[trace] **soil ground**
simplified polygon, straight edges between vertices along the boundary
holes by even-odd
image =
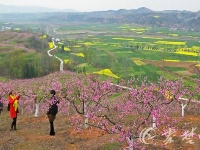
[[[196,74],[200,74],[200,68],[195,66],[195,65],[199,63],[195,62],[168,62],[164,61],[166,62],[161,61],[149,60],[142,60],[147,64],[151,64],[157,67],[162,68],[163,66],[168,67],[181,67],[186,69],[189,75],[190,74],[194,74],[192,73]]]
[[[98,150],[102,149],[104,144],[109,142],[113,135],[107,134],[100,130],[94,129],[90,129],[79,132],[72,129],[69,125],[69,117],[65,115],[60,115],[58,114],[54,123],[55,130],[56,134],[55,136],[49,136],[49,124],[48,120],[45,115],[35,118],[31,116],[18,115],[17,124],[17,130],[13,131],[10,131],[10,125],[12,121],[7,111],[3,111],[0,117],[0,150],[85,150],[94,149]]]
[[[0,117],[0,150],[122,150],[127,146],[125,143],[111,142],[111,138],[117,139],[119,135],[109,134],[95,128],[80,131],[76,131],[70,126],[69,121],[69,115],[59,114],[54,122],[56,134],[55,136],[49,136],[49,124],[48,120],[44,114],[36,118],[32,116],[25,115],[19,114],[17,122],[17,131],[10,131],[10,125],[12,121],[7,111],[3,111]],[[174,142],[170,142],[164,147],[161,146],[163,141],[167,139],[162,136],[154,141],[147,145],[147,150],[200,150],[200,137],[185,139],[179,137],[181,133],[177,132],[177,134],[172,136]],[[187,115],[178,124],[179,129],[184,127],[184,129],[192,130],[192,127],[196,128],[194,132],[200,136],[200,115]],[[192,140],[193,144],[188,143],[189,139]]]

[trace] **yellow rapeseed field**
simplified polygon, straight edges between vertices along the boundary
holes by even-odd
[[[126,40],[133,41],[135,39],[129,38],[113,38],[111,39],[120,40]]]
[[[145,63],[141,61],[141,59],[136,58],[132,58],[133,61],[137,66],[146,65]]]
[[[174,60],[164,59],[164,61],[169,62],[179,62],[181,60]]]
[[[130,26],[126,25],[118,27],[117,28],[125,29],[123,28],[130,28]]]
[[[163,38],[157,38],[147,37],[143,37],[141,38],[152,39],[158,39],[158,40]]]
[[[70,63],[70,59],[66,59],[64,60],[65,64],[69,64]]]
[[[183,42],[179,42],[165,41],[157,41],[153,43],[160,44],[173,45],[185,45],[187,43]]]
[[[142,34],[144,32],[135,32],[138,34]]]
[[[53,42],[48,42],[49,46],[50,49],[54,48]]]
[[[65,52],[66,51],[70,51],[71,50],[67,47],[64,47]]]
[[[14,31],[20,31],[22,29],[18,28],[15,28]]]
[[[200,47],[198,46],[192,46],[192,48],[191,49],[196,52],[200,52]]]
[[[47,38],[47,35],[42,35],[44,36],[40,36],[40,39],[44,39]]]
[[[198,53],[190,52],[178,51],[174,53],[185,55],[194,56],[198,56]]]
[[[80,57],[84,57],[84,54],[82,53],[72,53],[70,54],[75,55]]]
[[[86,42],[85,41],[84,45],[88,46],[93,44],[90,42]]]
[[[150,29],[140,28],[132,28],[129,30],[133,31],[137,31],[140,32],[138,31],[142,32],[143,30],[143,32],[148,30]]]
[[[177,34],[169,34],[167,35],[177,37],[179,35]]]
[[[111,70],[109,69],[104,69],[102,70],[101,70],[97,72],[92,72],[95,74],[101,74],[105,75],[116,78],[119,78],[117,75],[113,74]]]

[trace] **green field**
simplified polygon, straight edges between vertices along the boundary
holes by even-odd
[[[65,24],[64,23],[57,25],[51,25],[48,29],[48,36],[45,40],[51,41],[52,37],[58,38],[62,41],[56,43],[58,47],[53,53],[65,61],[64,68],[79,72],[90,74],[106,69],[110,69],[111,72],[120,78],[114,80],[124,79],[126,80],[132,78],[147,78],[150,80],[156,80],[161,76],[165,78],[176,79],[181,76],[188,81],[192,81],[200,76],[200,34],[199,32],[185,31],[176,31],[168,28],[148,27],[129,24],[108,24],[86,23],[69,23]],[[4,36],[0,36],[5,46],[1,46],[0,51],[5,52],[0,54],[0,60],[2,60],[12,47],[5,42],[14,39],[10,44],[18,46],[23,43],[29,46],[31,41],[26,41],[22,40],[19,33],[14,32]],[[32,24],[21,24],[16,27],[33,32],[39,32],[39,35],[45,35],[46,29],[45,24],[41,25],[36,23]],[[40,51],[45,52],[47,49],[43,46],[44,42],[40,41]],[[103,78],[109,77],[109,75],[101,74]],[[20,37],[15,40],[15,34]],[[38,44],[35,44],[36,49]],[[30,54],[29,58],[33,57]]]
[[[57,55],[64,60],[70,60],[75,63],[67,64],[73,69],[80,72],[84,70],[84,72],[89,73],[104,69],[109,69],[116,75],[123,79],[129,79],[133,77],[146,77],[151,80],[157,80],[157,78],[161,76],[168,78],[176,79],[177,75],[172,73],[179,71],[183,71],[187,72],[189,68],[178,66],[182,63],[187,63],[192,62],[195,64],[200,64],[200,34],[195,32],[177,31],[170,31],[170,29],[144,27],[138,26],[114,24],[104,24],[100,25],[96,24],[81,24],[77,25],[68,25],[57,28],[57,36],[62,33],[61,39],[64,46],[71,50],[64,52],[59,49]],[[162,67],[144,63],[144,60],[154,60],[161,64]],[[187,78],[195,79],[199,77],[199,72],[187,75]],[[174,66],[164,66],[169,62],[179,62]],[[82,53],[84,57],[73,55],[71,53]],[[137,61],[143,63],[138,65]],[[164,59],[166,62],[162,63]],[[184,75],[179,75],[184,77]]]

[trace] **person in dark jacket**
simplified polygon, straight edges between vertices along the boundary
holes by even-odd
[[[47,116],[49,120],[50,126],[50,135],[53,136],[55,135],[54,126],[54,124],[53,123],[56,117],[56,115],[58,112],[58,107],[59,101],[56,95],[56,91],[55,90],[51,90],[50,92],[51,96],[49,103],[49,108],[47,112]]]

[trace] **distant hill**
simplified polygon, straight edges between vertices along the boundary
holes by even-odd
[[[31,13],[46,12],[76,12],[75,10],[71,9],[57,9],[44,7],[36,6],[20,6],[10,5],[6,5],[0,4],[0,13]]]
[[[5,10],[5,4],[3,11],[0,4],[0,12],[6,11],[10,13],[1,13],[0,16],[0,21],[5,22],[28,22],[26,21],[33,22],[49,22],[53,23],[54,22],[58,23],[67,22],[78,22],[101,23],[129,23],[139,25],[149,26],[156,27],[166,27],[170,28],[174,30],[185,30],[200,31],[200,11],[196,12],[186,11],[187,10],[180,11],[176,10],[154,11],[147,8],[143,7],[136,9],[132,9],[128,10],[124,9],[114,10],[101,11],[85,12],[77,12],[73,10],[59,10],[42,7],[31,7],[13,6],[13,10],[7,11],[11,8]],[[20,11],[27,12],[29,11],[29,13],[19,13]],[[10,12],[18,12],[18,13],[12,13]],[[32,12],[38,12],[36,13],[31,13]],[[17,11],[17,9],[21,9],[19,10]]]

